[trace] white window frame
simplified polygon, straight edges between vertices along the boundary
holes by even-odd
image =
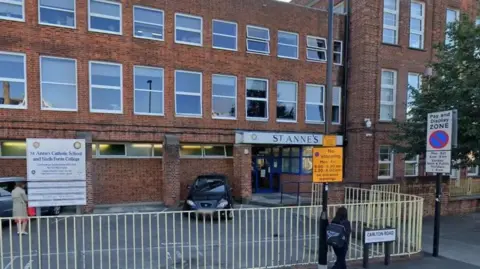
[[[455,12],[456,17],[456,21],[459,21],[460,17],[460,11],[458,9],[450,8],[446,8],[445,15],[446,15],[445,19],[446,21],[447,17],[448,11],[452,11]],[[448,44],[449,39],[447,31],[448,24],[453,22],[449,22],[445,21],[445,44]]]
[[[378,161],[377,178],[381,180],[389,180],[393,179],[394,169],[394,153],[391,145],[380,145],[377,152],[378,156]],[[380,158],[380,151],[381,147],[389,147],[390,153],[390,160],[388,161],[382,161]],[[389,164],[390,166],[390,174],[387,176],[381,176],[379,175],[380,169],[380,164]]]
[[[197,16],[183,13],[175,13],[174,29],[175,33],[174,32],[175,39],[175,43],[180,44],[196,46],[202,47],[203,45],[203,19],[201,16]],[[189,28],[179,27],[177,25],[177,16],[186,17],[200,20],[200,23],[201,29],[199,30]],[[199,33],[200,33],[200,44],[196,43],[183,41],[177,40],[177,29],[190,32]]]
[[[406,106],[406,118],[408,119],[412,117],[408,115],[408,113],[410,109],[408,102],[409,100],[410,90],[410,86],[411,86],[408,81],[410,76],[414,76],[418,77],[419,82],[418,85],[418,90],[420,90],[422,85],[422,76],[420,73],[410,72],[409,71],[407,78],[407,89]]]
[[[117,142],[93,142],[92,144],[92,158],[99,159],[159,159],[163,158],[163,153],[162,151],[162,156],[154,156],[154,149],[155,145],[160,145],[162,144],[151,142],[153,143],[139,143],[131,142],[133,143]],[[151,145],[151,156],[132,156],[128,155],[128,147],[135,144],[142,144]],[[125,154],[123,155],[101,155],[100,152],[100,145],[106,145],[123,145],[125,150]],[[94,145],[95,149],[93,149]]]
[[[212,118],[214,119],[231,120],[235,120],[237,119],[238,111],[237,91],[238,85],[238,81],[237,76],[220,74],[212,74]],[[231,96],[218,95],[214,95],[213,88],[213,79],[215,76],[219,77],[223,77],[234,78],[235,80],[235,93],[233,98],[235,99],[235,117],[229,117],[215,116],[213,113],[213,101],[214,97],[225,98],[233,99],[232,98]]]
[[[159,67],[144,66],[138,65],[134,65],[133,70],[133,88],[134,92],[133,96],[134,100],[133,102],[134,106],[134,113],[135,115],[156,116],[164,116],[165,110],[165,99],[164,101],[165,95],[165,87],[164,89],[165,83],[165,72],[163,68]],[[162,113],[150,113],[136,112],[135,92],[137,91],[161,93],[162,95]],[[135,84],[136,74],[136,70],[137,66],[138,68],[158,70],[162,72],[162,89],[161,91],[157,90],[142,89],[138,89],[135,87],[136,83]]]
[[[412,7],[410,10],[410,18],[411,16],[410,23],[410,28],[409,43],[409,47],[411,48],[420,49],[424,49],[425,45],[425,3],[420,1],[412,0],[411,5],[414,3],[422,6],[422,15],[420,16],[414,16],[412,13]],[[411,43],[410,43],[412,34],[419,35],[421,36],[420,43],[421,41],[420,47],[413,47]],[[411,23],[411,18],[416,19],[421,21],[421,26],[422,30],[418,31],[412,30]]]
[[[38,0],[38,22],[40,25],[44,25],[58,27],[73,29],[76,29],[76,0],[72,0],[74,4],[73,15],[74,13],[74,26],[70,26],[58,24],[53,24],[45,22],[41,22],[41,15],[40,17],[41,11],[41,0]],[[62,11],[66,12],[64,11],[70,12],[70,10],[67,11],[67,10],[60,8],[44,7],[42,8],[53,10]],[[64,1],[66,0],[61,0]]]
[[[108,62],[98,61],[89,61],[89,84],[90,104],[89,108],[91,113],[96,113],[117,114],[123,114],[123,65],[119,63]],[[93,98],[92,93],[92,87],[98,88],[120,90],[120,110],[118,111],[99,109],[94,109],[92,108],[93,102],[92,103]],[[120,68],[120,87],[116,86],[112,86],[98,85],[93,86],[92,81],[92,74],[91,70],[92,68],[92,64],[99,64],[115,66],[119,66]]]
[[[238,51],[238,25],[236,22],[228,21],[217,19],[213,19],[212,22],[212,48],[223,50],[234,51]],[[217,36],[234,37],[235,39],[235,47],[234,49],[222,47],[214,46],[213,36]],[[217,33],[214,32],[214,26],[213,26],[215,22],[219,22],[222,23],[235,25],[235,36]]]
[[[119,18],[111,16],[100,14],[92,13],[90,9],[91,9],[91,1],[93,0],[88,0],[88,30],[91,32],[103,33],[117,35],[122,35],[123,33],[123,14],[122,3],[113,1],[105,0],[94,0],[94,1],[112,5],[115,5],[119,7],[119,11],[120,15]],[[119,19],[119,32],[110,31],[92,28],[91,25],[91,19],[92,15],[95,17],[97,17],[115,20]]]
[[[379,121],[390,122],[394,120],[396,116],[396,102],[397,84],[398,86],[397,77],[397,72],[396,70],[386,69],[382,69],[381,72],[381,80],[380,78],[381,84],[382,82],[383,72],[392,72],[394,81],[393,80],[394,85],[382,84],[381,85],[381,89],[384,88],[388,88],[393,90],[393,100],[391,101],[382,101],[381,95],[383,91],[380,91],[380,106],[379,113],[380,111],[379,117]],[[388,105],[393,106],[392,113],[392,118],[390,119],[382,119],[381,116],[382,115],[381,110],[381,106],[384,105]]]
[[[277,114],[276,122],[287,123],[296,123],[298,120],[298,84],[297,82],[287,81],[283,81],[279,80],[278,82],[277,80],[277,92],[278,90],[278,85],[282,83],[285,84],[293,84],[295,87],[295,100],[294,102],[290,100],[284,100],[278,99],[278,94],[277,97],[277,106],[279,102],[296,104],[295,105],[295,119],[291,120],[285,119],[279,119]],[[275,111],[277,108],[277,107],[275,107]]]
[[[0,77],[0,81],[15,82],[25,83],[24,84],[24,106],[9,105],[1,104],[0,105],[0,109],[28,109],[28,94],[27,90],[28,88],[27,83],[28,79],[27,78],[27,70],[26,68],[27,62],[26,54],[22,53],[16,53],[4,51],[0,51],[0,54],[10,55],[17,56],[22,56],[23,58],[24,72],[24,79],[17,79],[2,77]]]
[[[328,58],[327,51],[328,44],[327,43],[326,39],[321,37],[315,36],[307,35],[306,40],[306,57],[307,61],[316,62],[326,62]],[[308,57],[308,50],[320,51],[324,51],[325,55],[325,60],[321,60],[311,59]],[[316,47],[312,47],[308,45],[308,40],[309,38],[318,39],[324,40],[325,48]]]
[[[479,174],[479,166],[475,166],[477,167],[473,167],[475,168],[475,172],[474,173],[468,172],[468,168],[467,171],[467,176],[478,176]]]
[[[268,121],[269,119],[269,81],[268,79],[252,77],[246,77],[245,82],[245,111],[246,119],[249,121]],[[264,98],[248,97],[247,93],[248,89],[247,87],[248,85],[247,81],[249,80],[253,80],[264,81],[266,82],[266,98]],[[258,117],[248,117],[248,102],[249,100],[256,101],[266,101],[266,117],[262,118]]]
[[[331,107],[332,115],[332,125],[340,125],[341,123],[341,118],[342,114],[341,110],[342,106],[342,87],[338,87],[338,86],[332,88],[332,109]],[[334,106],[338,106],[338,117],[339,121],[337,122],[333,121],[333,107],[336,107]],[[339,103],[337,104],[334,103],[334,99],[333,97],[335,93],[335,89],[338,89],[338,97]]]
[[[202,72],[191,71],[183,70],[175,70],[174,83],[174,91],[175,113],[175,117],[183,117],[202,118],[203,116],[203,76]],[[178,92],[177,89],[177,72],[195,74],[199,74],[200,76],[200,92],[198,93],[184,92]],[[198,114],[178,113],[177,110],[178,106],[177,105],[177,94],[183,95],[194,96],[199,96],[200,98],[200,114]]]
[[[250,53],[264,55],[270,55],[270,41],[271,39],[270,32],[269,28],[251,25],[247,25],[246,28],[246,44],[247,52]],[[248,30],[249,28],[253,28],[262,30],[266,30],[268,34],[268,39],[262,39],[248,36]],[[254,50],[249,49],[248,42],[249,40],[265,43],[267,44],[267,52]]]
[[[78,75],[77,60],[72,58],[59,57],[49,56],[40,56],[39,68],[40,74],[40,92],[41,102],[43,102],[43,83],[53,84],[54,85],[58,85],[75,86],[75,101],[76,107],[75,109],[57,108],[51,108],[43,107],[42,103],[40,104],[41,110],[56,111],[77,112],[78,110]],[[54,59],[65,60],[74,61],[75,67],[75,84],[67,83],[50,82],[46,82],[42,81],[42,60],[45,59]]]
[[[235,156],[228,156],[227,153],[227,146],[232,146],[230,145],[222,144],[218,145],[214,144],[181,144],[179,150],[179,157],[182,159],[231,159]],[[224,155],[215,155],[207,156],[205,153],[205,148],[207,147],[223,147],[224,149]],[[182,155],[181,153],[182,147],[198,147],[201,151],[201,155]]]
[[[163,10],[159,9],[142,6],[138,5],[134,5],[133,8],[132,12],[133,20],[133,36],[136,38],[152,40],[157,41],[163,41],[165,40],[164,35],[165,37],[165,13]],[[135,24],[136,22],[157,26],[162,26],[162,37],[160,38],[154,38],[142,36],[137,36],[135,30]],[[148,10],[162,13],[162,25],[159,24],[138,20],[135,17],[135,9],[138,9],[136,8],[141,9]]]
[[[306,93],[308,89],[309,85],[311,87],[316,87],[321,89],[322,93],[322,97],[323,103],[317,100],[318,101],[305,100],[305,122],[309,124],[324,124],[325,122],[325,90],[326,90],[324,85],[316,84],[307,84],[309,83],[306,84],[305,93]],[[323,109],[323,117],[324,117],[323,121],[308,120],[307,115],[307,106],[308,104],[313,105],[317,105],[317,106],[321,105]]]
[[[9,17],[0,16],[0,20],[7,20],[12,21],[25,22],[25,0],[21,0],[23,1],[20,3],[15,1],[7,0],[0,0],[0,3],[2,3],[14,5],[21,6],[22,8],[22,17],[21,19]]]
[[[416,155],[415,158],[415,160],[409,160],[405,159],[404,174],[405,177],[415,177],[419,175],[419,155]],[[407,175],[406,173],[407,169],[407,164],[415,164],[415,174],[411,175]]]
[[[290,35],[295,35],[297,40],[296,45],[281,43],[279,38],[276,39],[278,40],[277,47],[281,46],[279,45],[286,46],[296,48],[296,53],[297,57],[295,57],[283,56],[279,54],[279,50],[277,48],[277,55],[279,58],[292,59],[298,60],[299,58],[299,34],[294,32],[290,32],[281,30],[278,31],[278,36],[282,33]]]
[[[340,63],[338,63],[334,62],[334,65],[342,66],[343,64],[343,42],[339,40],[334,40],[334,44],[336,41],[336,43],[340,43],[340,50],[341,51],[337,52],[334,50],[333,50],[333,54],[339,54],[340,56]],[[333,49],[336,47],[334,45],[334,48]]]
[[[399,41],[399,9],[400,7],[399,2],[402,0],[396,0],[396,10],[385,8],[385,0],[383,2],[384,6],[383,11],[384,13],[388,13],[394,15],[395,15],[395,27],[388,25],[386,25],[384,21],[384,17],[382,17],[382,22],[383,26],[382,31],[382,42],[386,44],[391,44],[398,45]],[[383,39],[383,32],[385,29],[392,30],[395,32],[395,42],[393,43],[388,42],[384,40]]]

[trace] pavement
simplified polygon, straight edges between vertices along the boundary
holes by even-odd
[[[311,205],[311,197],[309,196],[294,195],[277,193],[257,193],[252,195],[252,197],[249,203],[252,205],[266,207],[273,207],[290,206],[307,205]]]
[[[462,216],[445,216],[441,217],[439,255],[445,258],[480,267],[480,213],[474,213]],[[422,245],[424,251],[431,254],[433,251],[433,238],[434,222],[433,218],[428,218],[424,220],[423,227]],[[455,267],[459,269],[463,269],[463,267]]]

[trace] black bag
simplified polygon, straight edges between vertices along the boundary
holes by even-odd
[[[333,247],[338,248],[343,248],[346,243],[346,231],[344,226],[340,224],[332,223],[330,223],[327,227],[327,244]]]

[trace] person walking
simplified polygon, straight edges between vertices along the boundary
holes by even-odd
[[[15,189],[11,192],[13,204],[13,216],[17,225],[17,234],[21,234],[25,235],[28,234],[26,231],[28,220],[27,205],[28,199],[25,190],[25,182],[17,182]]]
[[[351,225],[348,219],[348,213],[346,207],[341,207],[337,209],[336,214],[331,223],[327,229],[327,241],[332,247],[336,256],[336,261],[332,269],[346,269],[346,256],[348,249],[351,231]]]

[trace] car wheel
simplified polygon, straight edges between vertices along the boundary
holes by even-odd
[[[57,207],[53,207],[51,211],[52,215],[55,215],[56,216],[60,214],[61,212],[61,207],[59,206],[55,206]]]

